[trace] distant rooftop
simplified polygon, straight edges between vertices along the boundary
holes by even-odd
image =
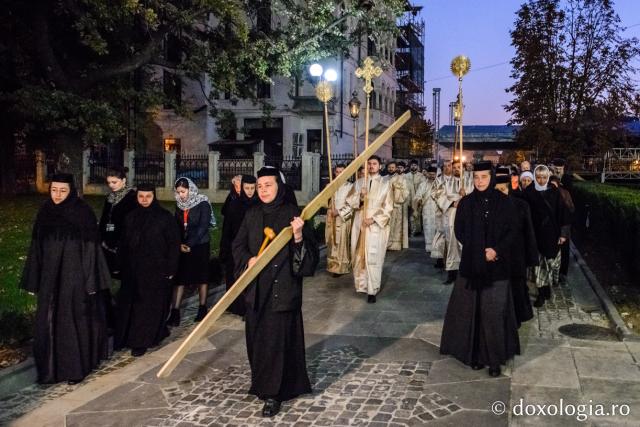
[[[499,125],[468,125],[463,127],[463,139],[464,143],[509,143],[514,141],[519,126]],[[453,143],[455,134],[455,126],[447,125],[441,127],[438,133],[438,141],[444,144],[449,143]]]

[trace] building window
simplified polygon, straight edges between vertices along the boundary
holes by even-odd
[[[272,17],[271,4],[271,0],[264,0],[258,8],[257,12],[257,16],[256,29],[265,33],[269,33],[271,30],[271,23]]]
[[[369,37],[367,37],[367,56],[374,56],[377,54],[375,42]]]
[[[265,82],[259,81],[258,80],[257,85],[256,95],[258,99],[262,99],[271,98],[271,86],[270,82]]]
[[[180,153],[181,148],[181,140],[178,138],[165,138],[164,141],[164,150],[165,152],[172,151],[176,151],[174,152]]]
[[[168,109],[177,106],[181,105],[182,99],[182,83],[181,79],[178,75],[167,70],[164,70],[163,75],[163,91],[165,96],[165,100],[164,107]]]
[[[307,151],[313,153],[322,153],[322,130],[318,129],[307,129]]]
[[[177,36],[172,34],[168,34],[165,40],[164,46],[165,48],[165,59],[169,62],[173,64],[177,64],[181,63],[182,59],[182,52],[180,40]]]

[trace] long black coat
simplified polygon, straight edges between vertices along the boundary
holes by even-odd
[[[485,247],[495,249],[498,259],[494,262],[485,262],[490,281],[506,280],[510,278],[512,254],[511,250],[515,236],[515,207],[512,200],[496,190],[488,190],[494,191],[497,198],[497,203],[489,221],[488,231],[485,236]],[[454,227],[456,237],[462,246],[462,251],[459,271],[464,278],[471,279],[469,272],[471,268],[472,251],[476,248],[476,243],[473,239],[472,218],[474,214],[472,207],[473,193],[462,198],[459,203],[456,212]],[[485,248],[480,248],[483,252]]]
[[[492,189],[488,195],[491,201],[488,219],[483,222],[474,222],[483,212],[478,210],[480,206],[474,206],[474,193],[461,199],[456,213],[455,226],[456,237],[463,246],[459,275],[450,298],[445,316],[440,349],[442,354],[449,354],[468,365],[486,365],[496,367],[504,363],[520,351],[516,317],[510,281],[511,267],[511,253],[516,232],[514,219],[516,215],[514,204],[508,197]],[[492,248],[496,251],[498,258],[495,262],[486,262],[483,257],[485,248]],[[482,262],[486,263],[486,276],[480,280],[472,273],[482,267]],[[472,260],[475,255],[477,263],[474,270]],[[475,286],[481,282],[481,287]]]
[[[515,206],[515,224],[516,236],[513,240],[513,249],[511,255],[511,277],[526,277],[527,268],[538,265],[538,256],[537,243],[529,205],[525,200],[513,197],[511,199]]]
[[[99,292],[109,287],[110,281],[108,268],[98,241],[97,219],[91,209],[83,200],[78,199],[65,205],[66,215],[60,215],[55,218],[47,217],[47,205],[53,202],[47,201],[39,213],[34,225],[32,239],[23,274],[21,285],[25,290],[37,294],[37,306],[34,333],[34,357],[38,373],[38,381],[42,383],[52,383],[71,380],[81,380],[108,355],[105,314]]]
[[[517,198],[512,198],[516,208],[515,223],[516,237],[513,241],[511,276],[512,293],[514,304],[514,308],[518,325],[533,318],[533,312],[526,279],[527,272],[527,268],[538,265],[538,256],[537,245],[531,217],[529,205],[525,200]]]
[[[258,311],[268,298],[272,298],[271,306],[273,311],[290,311],[302,309],[302,277],[307,276],[312,276],[319,261],[319,249],[312,230],[306,225],[303,230],[304,257],[296,263],[294,255],[298,252],[296,245],[292,239],[263,270],[258,277],[257,282],[249,286],[245,293],[245,301],[248,307]],[[237,272],[243,270],[250,258],[257,255],[264,239],[264,229],[265,225],[261,204],[249,209],[233,242],[233,255]],[[284,204],[279,211],[277,224],[274,230],[277,234],[282,228],[288,226],[293,217],[299,215],[299,209],[291,204]]]
[[[117,327],[115,339],[116,348],[128,347],[133,348],[148,348],[160,342],[168,333],[165,323],[168,314],[172,288],[170,277],[176,275],[180,251],[180,232],[173,216],[154,201],[154,206],[147,208],[139,207],[128,215],[126,219],[123,239],[120,244],[120,255],[123,268],[123,281],[117,297]]]
[[[136,192],[131,189],[118,203],[114,205],[105,200],[99,224],[101,243],[108,247],[103,249],[112,277],[116,278],[120,278],[120,273],[119,258],[117,254],[118,245],[122,237],[122,231],[124,227],[124,222],[127,215],[138,206],[136,198]],[[107,224],[113,224],[113,229],[108,230]]]
[[[319,259],[318,247],[311,230],[305,226],[303,233],[303,241],[296,244],[292,239],[271,261],[258,276],[257,280],[249,286],[245,294],[247,309],[245,317],[246,321],[246,341],[248,357],[252,373],[252,384],[249,392],[263,399],[273,398],[279,401],[285,401],[312,390],[306,369],[304,333],[301,308],[302,304],[302,277],[313,275]],[[291,222],[294,216],[299,215],[298,207],[285,202],[275,212],[265,213],[262,205],[252,207],[246,214],[239,231],[233,243],[233,255],[238,270],[242,270],[252,256],[256,256],[262,243],[264,226],[270,226],[277,233]]]
[[[221,261],[224,265],[226,286],[227,290],[234,284],[236,277],[235,264],[232,247],[233,241],[239,231],[246,213],[249,208],[257,203],[257,201],[250,201],[243,192],[242,197],[230,199],[226,203],[225,216],[223,222],[219,256]],[[243,297],[238,297],[230,307],[229,311],[238,315],[244,316],[246,309]]]
[[[550,184],[547,190],[542,192],[536,190],[533,183],[526,189],[525,194],[526,199],[530,206],[532,219],[536,237],[538,252],[547,259],[551,259],[556,257],[560,249],[558,244],[558,240],[561,236],[567,238],[570,236],[570,226],[571,220],[569,211],[563,202],[559,191]]]

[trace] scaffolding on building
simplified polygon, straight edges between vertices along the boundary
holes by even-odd
[[[407,107],[422,115],[425,111],[424,96],[424,57],[425,23],[420,14],[423,6],[414,6],[407,2],[407,7],[398,21],[398,32],[395,60],[398,86],[397,95],[397,104],[403,112]]]

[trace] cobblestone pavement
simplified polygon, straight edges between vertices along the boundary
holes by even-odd
[[[129,350],[124,350],[113,353],[110,358],[102,363],[99,368],[88,376],[81,384],[69,385],[65,383],[53,384],[34,384],[24,388],[14,394],[0,397],[0,425],[4,425],[13,420],[33,410],[47,402],[63,396],[79,388],[84,385],[124,367],[137,359],[132,357]],[[181,325],[171,331],[171,336],[161,343],[165,345],[186,336],[191,331],[194,318],[197,312],[197,305],[194,300],[183,309]],[[215,299],[221,295],[222,290],[218,292],[212,292],[211,297]]]
[[[55,393],[59,386],[49,388],[39,396],[42,406],[17,420],[14,425],[125,426],[323,426],[332,425],[403,426],[428,425],[482,426],[521,425],[640,425],[640,343],[615,341],[603,310],[578,268],[572,265],[568,283],[553,289],[553,299],[535,313],[535,317],[520,328],[522,353],[507,364],[499,378],[488,377],[486,370],[474,371],[451,358],[438,354],[442,322],[452,287],[443,285],[444,274],[434,269],[416,239],[409,250],[388,253],[383,276],[383,288],[376,304],[367,304],[365,296],[354,293],[351,275],[334,278],[320,269],[315,277],[306,281],[303,306],[308,369],[314,392],[283,404],[281,413],[272,419],[261,418],[262,401],[246,394],[250,384],[242,321],[234,315],[224,315],[208,336],[191,352],[168,379],[157,379],[155,373],[177,346],[175,341],[135,361],[125,360],[109,374],[99,373],[72,391]],[[592,417],[583,423],[573,415],[551,417],[542,412],[523,417],[510,410],[517,404],[558,404],[561,399],[572,405],[621,403],[630,405],[630,416]],[[504,402],[507,411],[497,416],[492,410],[494,402]],[[601,331],[596,339],[588,339],[581,327]],[[187,332],[183,330],[172,333],[172,341]]]

